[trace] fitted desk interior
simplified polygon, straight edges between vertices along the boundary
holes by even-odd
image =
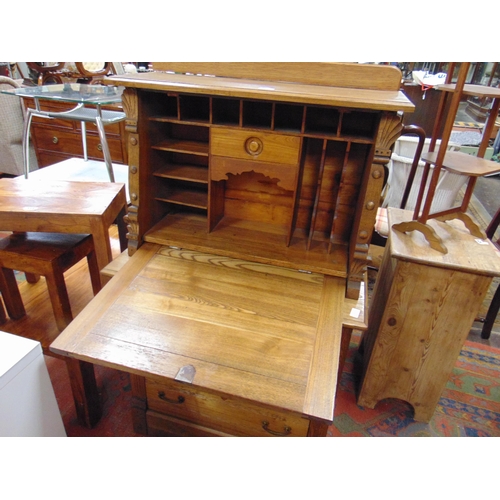
[[[107,83],[124,87],[123,100],[128,134],[130,206],[127,217],[130,260],[51,346],[53,351],[78,359],[87,376],[89,365],[97,363],[127,371],[132,375],[134,428],[143,434],[204,435],[324,435],[333,418],[336,386],[352,328],[365,329],[363,285],[369,246],[384,177],[383,167],[402,128],[399,111],[412,111],[413,105],[399,92],[400,72],[392,67],[326,63],[289,64],[234,63],[206,65],[189,75],[184,63],[162,63],[167,71],[108,78]]]

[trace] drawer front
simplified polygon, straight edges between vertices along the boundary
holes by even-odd
[[[60,118],[49,119],[36,116],[33,116],[32,121],[32,130],[39,125],[42,126],[48,126],[51,128],[61,128],[66,130],[73,131],[75,127],[75,123],[74,121],[59,119]]]
[[[297,164],[299,160],[300,144],[300,137],[256,132],[248,130],[238,130],[219,128],[211,128],[210,145],[210,151],[212,155],[258,161],[293,165]]]
[[[114,124],[105,125],[104,127],[107,139],[109,143],[109,136],[120,136],[121,130],[120,123],[112,123]],[[98,130],[96,125],[92,122],[86,122],[86,131],[94,134],[98,134]],[[81,122],[75,122],[75,129],[81,134]]]
[[[60,130],[38,127],[33,129],[36,145],[39,151],[43,150],[48,151],[66,154],[70,156],[83,156],[83,151],[82,138],[80,134]],[[103,160],[102,148],[98,137],[87,135],[87,148],[89,158]],[[107,138],[108,147],[109,147],[112,160],[118,163],[123,163],[123,158],[122,149],[120,140],[111,138]]]
[[[190,422],[196,425],[237,436],[307,436],[309,421],[294,413],[262,407],[234,397],[207,392],[191,386],[173,381],[160,384],[147,379],[146,384],[148,408],[163,414]]]

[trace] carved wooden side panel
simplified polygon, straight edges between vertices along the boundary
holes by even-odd
[[[379,206],[384,177],[384,166],[390,159],[395,142],[401,134],[403,127],[401,119],[396,113],[387,112],[382,114],[377,135],[372,163],[365,173],[359,197],[356,217],[351,236],[349,256],[349,273],[346,294],[348,298],[358,298],[361,284],[368,260],[368,250],[375,223],[377,210]]]
[[[128,251],[129,255],[133,255],[139,246],[139,238],[138,213],[140,200],[139,197],[139,153],[140,149],[139,145],[138,122],[138,100],[136,90],[127,88],[124,92],[122,98],[122,104],[126,115],[125,128],[128,133],[128,146],[129,180],[130,204],[128,208],[128,213],[125,219],[127,227]]]

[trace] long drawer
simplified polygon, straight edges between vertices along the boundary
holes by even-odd
[[[212,128],[210,139],[210,151],[212,155],[250,160],[257,160],[261,162],[268,162],[293,165],[297,164],[299,160],[299,156],[301,139],[296,136],[291,136],[279,134],[264,133],[251,130],[234,130],[223,128]]]
[[[51,129],[40,127],[33,127],[33,131],[39,152],[43,150],[53,152],[66,154],[72,156],[83,156],[83,147],[81,134],[62,130]],[[102,147],[98,137],[90,134],[87,134],[87,148],[89,158],[103,160]],[[123,163],[124,159],[123,157],[121,141],[118,139],[106,137],[111,156],[113,161],[119,163]]]
[[[237,398],[215,394],[186,384],[173,381],[162,383],[146,380],[147,403],[149,410],[193,424],[193,428],[205,428],[235,436],[252,436],[256,437],[271,436],[307,436],[310,421],[292,412],[276,411],[270,408],[259,406]]]

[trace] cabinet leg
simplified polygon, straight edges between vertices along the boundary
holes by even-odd
[[[337,380],[337,391],[339,390],[340,386],[341,377],[345,363],[346,358],[348,353],[350,342],[352,334],[352,328],[343,327],[342,330],[341,344],[340,351],[339,362]]]
[[[325,437],[327,434],[327,432],[329,425],[328,423],[312,420],[310,422],[307,436],[310,437]]]

